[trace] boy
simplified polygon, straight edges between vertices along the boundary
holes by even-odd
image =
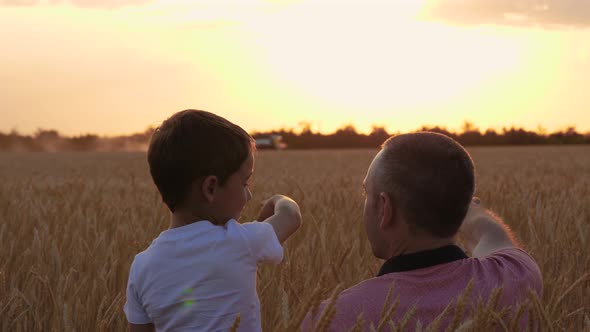
[[[124,308],[131,331],[228,331],[239,315],[239,331],[261,331],[259,302],[256,291],[256,278],[257,264],[263,262],[279,263],[284,255],[281,245],[301,225],[301,216],[298,205],[288,197],[277,195],[266,200],[260,212],[259,221],[241,224],[237,222],[244,206],[252,197],[247,183],[253,171],[255,145],[251,136],[238,126],[212,113],[195,110],[186,110],[172,115],[153,133],[148,152],[150,172],[164,202],[172,213],[170,228],[159,235],[146,250],[137,255],[131,265],[127,290],[127,301]]]

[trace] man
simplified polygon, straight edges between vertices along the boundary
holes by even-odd
[[[358,316],[362,315],[364,331],[378,326],[384,309],[399,301],[391,318],[393,322],[401,320],[408,311],[415,308],[407,327],[413,328],[419,320],[423,327],[428,325],[450,304],[456,303],[458,296],[464,293],[470,281],[473,283],[464,303],[467,314],[480,298],[485,302],[496,288],[503,287],[498,303],[499,307],[515,306],[526,299],[529,287],[541,297],[542,279],[538,266],[528,254],[518,247],[508,227],[495,215],[479,206],[479,199],[474,199],[475,181],[473,161],[465,149],[449,137],[432,132],[421,132],[391,137],[386,141],[370,166],[363,184],[365,192],[364,221],[367,234],[374,256],[386,260],[375,277],[364,281],[342,292],[335,303],[335,313],[329,329],[336,331],[345,331],[356,325]],[[328,304],[326,300],[316,313],[309,313],[302,326],[306,329],[316,326]],[[459,229],[470,257],[455,244]],[[454,308],[441,323],[441,328],[446,328],[454,318]],[[390,303],[385,303],[392,287]]]

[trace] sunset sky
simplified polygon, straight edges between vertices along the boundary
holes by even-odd
[[[482,128],[518,125],[532,130],[542,126],[551,132],[574,124],[580,132],[590,131],[590,0],[401,0],[393,1],[219,0],[0,0],[0,131],[35,132],[36,128],[55,129],[70,136],[85,133],[112,135],[137,132],[158,123],[177,110],[196,108],[215,112],[251,131],[297,126],[302,121],[311,121],[313,129],[328,132],[350,122],[362,131],[369,131],[372,124],[385,125],[389,131],[409,131],[424,125],[440,125],[457,130],[466,119]]]

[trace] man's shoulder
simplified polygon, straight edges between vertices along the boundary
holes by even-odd
[[[498,250],[482,258],[471,259],[472,262],[476,262],[485,266],[499,268],[506,270],[523,269],[532,273],[540,274],[540,270],[534,258],[522,248],[516,247],[510,247]]]
[[[499,249],[485,257],[483,258],[496,257],[511,257],[520,259],[529,260],[534,262],[534,258],[527,252],[522,248],[521,247],[513,246],[515,247],[510,247]]]
[[[410,292],[423,283],[431,284],[435,282],[447,283],[451,280],[459,281],[474,278],[481,280],[489,280],[495,276],[500,279],[505,279],[531,281],[536,288],[542,288],[542,278],[540,270],[533,257],[524,250],[517,247],[512,247],[499,250],[483,258],[469,258],[449,263],[436,265],[428,268],[386,274],[382,276],[365,279],[343,291],[339,297],[337,302],[356,302],[365,298],[374,298],[376,294],[386,294],[393,288],[396,293],[400,292],[405,293]]]
[[[483,258],[477,259],[478,264],[481,264],[482,268],[491,272],[497,272],[498,275],[502,277],[510,277],[510,279],[516,281],[521,280],[529,282],[533,288],[540,292],[542,289],[542,275],[539,267],[533,257],[523,249],[518,247],[507,248],[501,249]]]
[[[373,277],[363,280],[356,284],[342,291],[338,297],[338,304],[348,303],[351,305],[357,304],[362,305],[365,299],[372,302],[380,298],[385,298],[390,289],[394,290],[398,287],[403,287],[404,282],[404,278],[399,278],[399,275],[394,274],[378,277]]]

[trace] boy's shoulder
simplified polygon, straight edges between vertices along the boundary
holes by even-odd
[[[131,264],[131,271],[137,271],[142,269],[149,265],[153,262],[157,264],[158,259],[167,256],[173,255],[178,248],[178,243],[182,243],[197,246],[206,246],[208,242],[215,241],[217,237],[214,230],[219,230],[220,226],[217,226],[208,221],[204,220],[180,227],[164,230],[155,238],[151,242],[144,250],[135,255]]]
[[[159,261],[162,256],[171,256],[182,251],[194,249],[204,254],[212,248],[221,245],[229,247],[243,247],[247,250],[255,257],[262,247],[269,247],[275,251],[280,248],[282,254],[282,247],[277,238],[273,228],[269,223],[254,221],[243,223],[239,223],[235,219],[231,219],[224,225],[216,225],[208,221],[202,221],[181,227],[172,229],[168,229],[160,233],[151,243],[146,249],[136,254],[133,260],[132,267],[139,269],[153,262]]]
[[[134,256],[130,267],[130,278],[134,278],[138,275],[142,274],[149,260],[150,251],[152,247],[155,240],[148,246],[148,247]]]
[[[239,233],[243,238],[251,255],[256,261],[256,263],[263,262],[279,263],[283,257],[283,248],[274,230],[273,226],[266,222],[251,221],[246,223],[233,225],[231,226],[239,229]]]

